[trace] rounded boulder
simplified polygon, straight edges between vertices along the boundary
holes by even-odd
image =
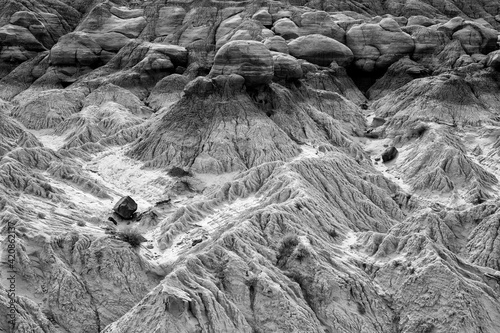
[[[284,18],[277,20],[274,24],[272,31],[276,34],[283,37],[285,39],[291,39],[295,38],[299,36],[299,29],[295,23],[291,20],[288,18]]]
[[[319,34],[332,38],[340,42],[345,42],[345,32],[332,18],[329,14],[323,11],[317,11],[315,12],[306,12],[301,15],[301,26],[300,30],[302,35]]]
[[[303,59],[320,66],[328,66],[335,60],[340,66],[346,66],[350,64],[353,59],[353,52],[345,45],[332,38],[317,34],[311,34],[313,35],[303,36],[291,41],[288,45],[290,54],[296,58]]]
[[[274,65],[274,76],[278,79],[283,79],[288,80],[299,79],[303,77],[303,72],[300,64],[297,59],[290,55],[277,52],[272,52],[272,54]]]
[[[253,19],[260,22],[262,25],[267,26],[272,26],[272,17],[267,10],[268,9],[262,9],[258,11],[252,16],[252,20]]]
[[[288,46],[286,43],[285,39],[280,36],[271,36],[273,37],[266,38],[263,42],[266,47],[271,51],[272,51],[289,54]]]
[[[235,40],[227,43],[220,48],[215,57],[213,66],[210,72],[210,77],[215,77],[221,75],[239,74],[243,77],[247,86],[253,86],[271,83],[274,74],[273,67],[273,61],[271,53],[267,47],[261,42],[245,40]]]

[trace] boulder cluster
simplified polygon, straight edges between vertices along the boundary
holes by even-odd
[[[264,8],[251,17],[265,26],[263,27],[253,22],[252,34],[241,35],[244,24],[252,21],[245,21],[239,15],[237,20],[233,17],[223,21],[218,31],[220,38],[217,42],[218,51],[215,57],[212,75],[228,74],[233,73],[248,78],[248,84],[267,83],[274,79],[297,79],[303,77],[299,70],[306,63],[328,68],[333,63],[347,68],[351,67],[366,74],[384,72],[401,58],[409,57],[430,67],[443,66],[442,62],[436,64],[436,57],[440,54],[448,59],[450,66],[477,63],[484,64],[485,55],[497,49],[498,32],[485,22],[472,21],[457,17],[449,20],[431,19],[423,16],[399,17],[388,15],[361,20],[348,17],[342,17],[322,11],[306,12],[300,15],[296,12],[282,11],[271,15]],[[491,55],[487,64],[494,67],[495,63]],[[261,77],[256,82],[255,73],[260,73]],[[246,52],[248,58],[242,56],[242,49]],[[266,48],[273,53],[271,57]]]
[[[262,7],[249,11],[239,7],[227,7],[222,12],[213,7],[160,6],[156,15],[152,16],[147,9],[137,6],[130,7],[118,6],[109,0],[92,7],[84,16],[72,8],[58,7],[52,12],[21,10],[13,12],[7,23],[0,27],[2,45],[0,67],[8,71],[11,65],[35,58],[42,52],[46,52],[46,64],[55,70],[56,77],[45,75],[45,80],[58,80],[67,85],[94,69],[109,63],[116,65],[114,57],[132,42],[136,46],[127,48],[142,60],[128,66],[138,73],[161,72],[165,74],[182,73],[188,68],[193,71],[210,71],[212,76],[232,74],[242,75],[250,86],[268,83],[272,80],[293,80],[303,78],[306,73],[304,68],[311,65],[325,67],[335,64],[369,74],[383,72],[400,58],[409,57],[435,69],[447,61],[449,65],[462,64],[485,63],[485,55],[497,49],[498,33],[491,24],[483,19],[447,18],[441,15],[429,16],[418,14],[411,16],[397,16],[389,14],[375,16],[365,13],[330,11],[292,7]],[[139,44],[142,51],[135,50],[138,41],[149,41],[148,45]],[[489,66],[495,67],[496,61],[488,60]]]

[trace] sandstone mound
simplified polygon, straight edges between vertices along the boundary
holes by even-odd
[[[352,78],[347,73],[346,69],[332,63],[328,69],[319,69],[311,64],[306,62],[301,62],[301,66],[304,73],[304,81],[310,86],[318,90],[322,90],[331,92],[335,92],[344,96],[352,102],[358,105],[360,105],[366,102],[366,98],[360,90],[355,84]]]
[[[161,79],[171,74],[179,68],[185,69],[188,59],[188,52],[185,48],[175,45],[160,43],[154,43],[133,41],[124,46],[107,64],[90,73],[79,78],[75,85],[83,87],[90,86],[96,88],[108,84],[113,84],[128,90],[142,99],[146,98],[151,90],[156,84]]]
[[[166,107],[176,102],[181,98],[181,94],[187,84],[188,84],[189,80],[187,77],[177,74],[173,74],[164,78],[157,83],[151,92],[147,99],[148,105],[157,111],[163,107]]]
[[[81,90],[48,90],[34,93],[28,98],[18,100],[19,104],[13,109],[12,114],[15,117],[28,128],[35,129],[53,128],[71,115],[77,112],[81,109],[83,100],[85,96]]]
[[[82,147],[90,143],[97,143],[101,141],[103,143],[110,137],[129,130],[135,126],[142,123],[142,119],[131,113],[130,109],[114,102],[106,102],[98,106],[92,105],[83,108],[81,112],[74,114],[69,117],[55,128],[55,132],[60,135],[65,135],[65,144],[61,147],[65,149],[77,147]],[[99,104],[101,101],[96,98],[90,102]],[[137,138],[136,135],[133,139]]]
[[[105,51],[115,52],[128,43],[131,39],[139,37],[146,25],[146,19],[144,16],[144,10],[139,8],[133,9],[122,6],[117,6],[110,2],[107,2],[96,5],[80,24],[76,30],[89,34]]]
[[[292,138],[298,142],[306,142],[331,145],[344,148],[351,153],[358,156],[359,150],[349,137],[349,133],[357,131],[364,127],[364,121],[360,108],[339,93],[335,92],[307,87],[296,88],[292,87],[286,88],[277,84],[272,84],[269,91],[261,96],[265,107],[265,111],[270,115],[272,120]],[[319,97],[316,102],[310,103],[310,96]]]
[[[243,77],[246,85],[251,86],[266,84],[271,81],[273,74],[273,61],[270,51],[262,43],[253,41],[233,41],[226,44],[220,48],[215,57],[213,66],[210,75],[213,77],[220,75],[224,75],[237,74]]]
[[[282,79],[289,80],[298,79],[302,78],[303,74],[302,68],[296,58],[289,55],[276,52],[272,52],[272,56],[274,69],[274,77],[277,79]]]
[[[384,70],[400,58],[410,54],[414,51],[415,45],[411,36],[403,32],[398,24],[395,20],[386,17],[377,24],[363,24],[354,26],[347,31],[346,40],[346,44],[352,51],[354,55],[354,65],[361,70],[368,72],[379,70]]]
[[[456,63],[458,59],[467,55],[474,57],[470,63],[475,61],[482,54],[486,54],[496,49],[497,45],[498,33],[487,25],[472,21],[469,21],[456,17],[447,22],[433,25],[427,27],[415,25],[404,28],[405,31],[410,34],[415,41],[415,49],[413,53],[412,58],[435,69],[440,69],[444,67],[460,67],[460,63]]]
[[[77,32],[68,34],[61,38],[55,46],[50,50],[50,64],[54,66],[67,67],[75,67],[75,72],[77,67],[86,67],[95,68],[100,66],[110,59],[109,55],[106,57],[106,53],[102,54],[102,48],[92,38],[85,34]]]
[[[450,41],[450,36],[445,31],[438,29],[439,25],[434,25],[429,27],[419,26],[409,26],[404,30],[411,35],[415,42],[415,47],[412,58],[418,61],[432,63],[432,55],[439,54]]]
[[[250,97],[242,91],[245,80],[241,76],[233,74],[229,76],[220,76],[213,79],[199,78],[187,85],[184,92],[184,97],[150,130],[134,145],[130,155],[147,161],[149,166],[174,166],[191,168],[196,171],[220,173],[244,169],[268,161],[290,158],[298,153],[297,147],[274,123],[267,121],[267,116],[254,103]],[[206,143],[200,151],[199,145],[200,140]]]
[[[317,11],[313,12],[306,12],[301,15],[300,20],[300,34],[304,36],[316,34],[320,34],[334,39],[342,43],[346,42],[345,41],[345,32],[335,21],[327,12],[321,11]]]
[[[331,38],[322,35],[314,34],[295,39],[288,44],[290,54],[297,58],[303,59],[315,64],[322,66],[328,66],[335,60],[339,65],[344,66],[349,65],[353,58],[353,55],[350,49],[341,43]]]
[[[416,79],[375,102],[373,106],[377,111],[377,115],[383,118],[391,117],[388,126],[395,128],[407,127],[417,120],[443,122],[450,125],[465,124],[479,124],[493,117],[489,107],[494,100],[490,96],[489,89],[482,89],[483,85],[491,84],[496,85],[489,75],[482,75],[478,73],[464,78],[457,75],[447,74],[426,78]],[[433,109],[421,106],[434,105]]]
[[[274,36],[272,37],[266,38],[263,42],[265,46],[269,48],[270,51],[280,52],[281,53],[288,54],[289,50],[287,45],[285,39],[280,36]]]
[[[146,25],[146,19],[142,15],[144,10],[140,9],[131,10],[125,7],[119,7],[115,6],[110,2],[105,2],[94,7],[81,23],[75,31],[60,38],[57,43],[50,51],[50,63],[55,66],[62,76],[76,77],[86,73],[109,62],[118,51],[130,42],[137,38]]]
[[[142,102],[138,97],[127,90],[115,85],[111,84],[105,84],[92,92],[87,96],[83,102],[83,107],[92,106],[90,105],[100,106],[104,104],[109,102],[113,102],[121,105],[128,109],[130,113],[137,116],[150,115],[150,114],[144,106]]]
[[[218,49],[222,46],[228,42],[232,41],[241,40],[249,40],[260,41],[266,37],[270,37],[274,35],[271,31],[263,27],[260,23],[253,20],[243,20],[240,15],[236,15],[236,16],[228,19],[223,22],[217,31],[217,35],[216,36],[217,40],[216,47]]]
[[[0,32],[2,43],[2,49],[0,52],[0,78],[3,77],[20,64],[30,59],[35,58],[40,51],[49,50],[58,40],[62,36],[70,32],[75,28],[82,16],[82,13],[75,9],[72,5],[61,2],[54,6],[49,5],[43,1],[34,1],[29,3],[21,2],[4,4],[5,10],[2,11],[0,22]]]
[[[242,88],[243,78],[236,75],[230,76],[219,76],[211,80],[200,78],[188,84],[185,89],[183,98],[162,116],[161,125],[156,125],[154,129],[144,133],[143,138],[137,142],[131,152],[132,156],[146,160],[149,166],[169,166],[190,167],[199,172],[214,172],[219,173],[245,169],[267,161],[284,160],[296,155],[298,151],[295,143],[308,142],[338,147],[362,159],[360,149],[348,137],[348,132],[365,125],[358,107],[344,97],[337,93],[316,90],[305,87],[288,89],[278,84],[273,84],[256,91],[245,92]],[[194,148],[198,141],[215,142],[205,145],[202,152]],[[321,96],[321,102],[310,104],[309,96]],[[231,112],[227,113],[232,106],[236,110],[246,110],[244,114]],[[204,117],[194,115],[196,110],[205,110]],[[217,142],[227,142],[233,142],[222,149]],[[217,102],[223,100],[225,107],[221,109]],[[234,135],[228,124],[235,126]],[[203,127],[202,132],[197,126]],[[271,135],[273,140],[267,139]]]
[[[399,16],[404,16],[409,18],[420,15],[429,18],[447,18],[460,17],[479,18],[484,22],[492,25],[498,28],[499,24],[496,16],[498,11],[499,5],[494,1],[490,0],[479,2],[464,3],[460,1],[452,0],[445,2],[437,2],[430,0],[424,0],[401,3],[394,1],[390,1],[387,3],[382,0],[371,1],[369,2],[361,0],[350,0],[339,2],[328,0],[321,2],[324,7],[328,7],[328,11],[341,11],[350,14],[353,12],[356,14],[360,13],[366,16],[387,15],[392,17]]]
[[[452,19],[446,23],[442,25],[439,29],[451,35],[451,39],[459,40],[467,54],[488,53],[497,48],[498,32],[484,25],[471,21],[467,21],[457,17]]]
[[[160,37],[170,37],[176,34],[177,30],[182,26],[183,21],[186,15],[186,9],[182,7],[172,6],[164,6],[166,7],[161,7],[158,13],[158,19],[156,23],[155,30],[155,34]]]

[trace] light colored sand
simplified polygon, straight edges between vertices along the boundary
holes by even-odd
[[[46,147],[55,151],[59,149],[64,145],[65,141],[65,137],[63,136],[55,135],[53,129],[33,130],[26,130],[36,136],[39,141]]]
[[[302,150],[300,154],[293,158],[290,162],[311,158],[318,158],[325,155],[323,154],[325,153],[318,151],[318,149],[314,146],[309,145],[307,144],[303,144],[305,145],[300,145],[301,150]]]
[[[401,161],[405,160],[410,150],[403,148],[398,148],[398,155],[396,159],[387,163],[382,162],[381,158],[381,154],[388,148],[391,143],[392,139],[366,139],[366,141],[362,142],[364,146],[364,150],[371,155],[372,165],[387,178],[396,184],[404,191],[408,193],[412,192],[411,186],[409,184],[405,183],[403,175],[396,171],[398,169],[397,165]],[[374,160],[377,158],[381,159],[379,161]]]
[[[105,152],[97,154],[95,158],[90,162],[84,165],[83,169],[89,171],[90,176],[99,181],[112,190],[111,194],[116,201],[122,196],[129,195],[137,202],[139,211],[145,210],[151,206],[156,202],[166,199],[165,192],[165,186],[170,178],[165,171],[159,170],[143,169],[143,163],[127,157],[125,153],[128,147],[115,147]]]

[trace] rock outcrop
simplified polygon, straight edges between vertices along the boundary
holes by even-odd
[[[306,60],[314,64],[322,66],[329,66],[334,61],[343,66],[348,66],[353,59],[353,54],[351,50],[343,44],[331,38],[317,34],[316,34],[296,38],[288,44],[290,54],[297,58]]]
[[[374,333],[411,332],[500,332],[500,271],[498,186],[500,177],[500,59],[499,55],[500,7],[499,1],[431,0],[327,0],[303,2],[263,1],[108,1],[0,0],[0,259],[0,317],[15,313],[15,324],[0,320],[0,331],[29,333],[160,332],[351,332]],[[15,270],[15,294],[7,280]]]
[[[303,72],[302,68],[297,59],[290,55],[285,54],[277,52],[272,52],[272,56],[274,69],[274,77],[278,79],[292,80],[293,79],[299,79],[303,77]]]
[[[395,127],[405,126],[417,120],[425,120],[440,121],[450,125],[465,124],[478,124],[488,119],[492,115],[488,110],[489,103],[495,103],[496,98],[490,99],[488,89],[482,89],[482,85],[494,84],[489,75],[482,76],[478,73],[472,76],[463,77],[456,75],[444,74],[427,78],[416,79],[401,88],[379,100],[373,106],[381,111],[377,114],[382,117],[393,116],[390,122]],[[440,101],[433,110],[421,106],[436,100]]]
[[[59,38],[73,30],[77,25],[83,14],[69,4],[61,2],[54,6],[51,6],[44,2],[39,1],[35,1],[30,3],[19,2],[21,3],[2,2],[2,7],[6,9],[1,13],[0,28],[0,38],[2,41],[2,47],[0,53],[0,77],[3,77],[20,64],[28,60],[36,57],[39,52],[48,50],[57,42]]]
[[[270,52],[263,43],[252,41],[231,41],[221,47],[215,56],[214,64],[210,73],[213,78],[219,75],[226,75],[237,74],[244,78],[246,86],[255,86],[270,83],[273,75],[273,60]]]
[[[347,45],[352,51],[354,55],[354,63],[356,67],[366,72],[370,72],[387,69],[390,65],[406,55],[410,55],[415,50],[415,44],[411,36],[402,31],[398,23],[394,20],[390,18],[385,18],[376,24],[368,23],[354,26],[347,31],[346,38]]]
[[[298,147],[281,129],[272,122],[267,121],[268,117],[244,90],[248,80],[237,74],[215,76],[213,79],[199,78],[191,82],[185,87],[183,98],[150,129],[143,136],[134,146],[131,152],[131,156],[146,160],[150,166],[169,166],[186,167],[202,173],[220,173],[246,169],[265,162],[290,158],[298,154]],[[207,143],[200,150],[199,141]]]

